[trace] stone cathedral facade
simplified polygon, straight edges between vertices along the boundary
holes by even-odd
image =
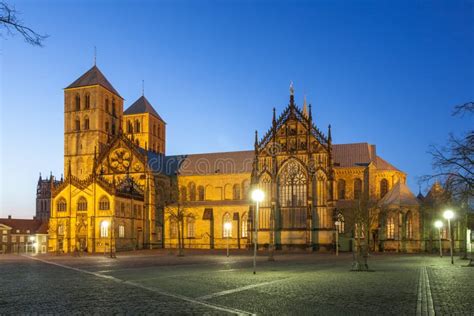
[[[94,66],[64,90],[64,176],[59,180],[40,180],[38,187],[42,216],[49,211],[49,252],[72,252],[76,251],[99,252],[151,248],[176,247],[181,239],[185,248],[225,248],[228,242],[231,248],[243,249],[252,245],[252,233],[258,225],[258,244],[260,248],[290,249],[295,248],[324,251],[334,249],[336,229],[341,250],[350,250],[355,239],[367,239],[373,250],[415,251],[420,249],[420,221],[418,201],[406,186],[406,174],[377,155],[376,146],[367,143],[333,144],[330,125],[326,134],[315,125],[310,105],[297,106],[292,86],[287,107],[278,116],[274,108],[268,131],[261,137],[255,134],[254,149],[246,151],[170,156],[166,154],[166,123],[143,95],[124,111],[124,100],[98,68]],[[367,231],[357,228],[357,216],[362,200],[373,212]],[[249,193],[257,186],[266,193],[257,214]]]

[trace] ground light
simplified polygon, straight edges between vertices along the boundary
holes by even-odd
[[[441,233],[441,229],[443,226],[443,222],[440,220],[436,220],[438,221],[435,221],[434,225],[438,230],[439,243],[440,257],[442,257],[443,256],[442,251]]]
[[[227,257],[229,257],[229,239],[231,234],[232,228],[232,223],[230,222],[225,222],[224,226],[225,234],[226,238],[227,236]]]
[[[454,217],[454,212],[451,210],[447,210],[443,213],[443,217],[448,221],[448,231],[449,237],[450,247],[451,263],[454,264],[453,257],[453,241],[451,231],[451,224],[450,220]]]
[[[253,219],[254,229],[254,239],[253,237],[254,245],[254,249],[253,268],[253,274],[256,274],[256,264],[257,244],[258,240],[257,236],[258,228],[258,219],[259,203],[263,201],[264,197],[264,192],[258,188],[254,190],[253,191],[251,195],[252,199],[256,204],[256,209],[254,213]]]

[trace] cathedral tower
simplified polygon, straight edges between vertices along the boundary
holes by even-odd
[[[93,167],[94,155],[99,153],[107,143],[109,139],[118,133],[121,127],[123,112],[123,99],[101,72],[95,64],[94,66],[64,90],[65,99],[64,100],[64,166],[65,174],[68,175],[69,163],[71,167],[71,174],[81,179],[87,178],[92,172]]]

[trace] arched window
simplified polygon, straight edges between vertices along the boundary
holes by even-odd
[[[294,160],[291,160],[284,165],[279,175],[279,202],[281,210],[282,228],[287,229],[300,228],[306,228],[307,184],[307,180],[306,175],[301,164]]]
[[[124,238],[125,236],[125,227],[122,223],[120,226],[119,224],[119,238]]]
[[[78,116],[75,120],[75,129],[76,131],[80,131],[81,127],[80,129],[81,122],[80,124],[80,120]]]
[[[76,111],[80,111],[80,98],[79,94],[76,94],[75,99],[75,107]]]
[[[338,195],[338,199],[345,199],[346,197],[346,184],[345,180],[341,179],[339,179],[337,183]]]
[[[89,109],[90,107],[90,95],[88,92],[85,96],[85,109]]]
[[[63,198],[62,198],[58,200],[57,205],[57,211],[62,212],[67,210],[67,203],[65,199]]]
[[[339,213],[337,216],[337,223],[338,223],[337,227],[338,233],[339,233],[343,234],[345,231],[345,225],[344,218],[343,214]]]
[[[405,226],[406,232],[406,239],[413,239],[413,221],[412,214],[409,210],[406,215],[406,228]]]
[[[198,185],[198,200],[200,201],[204,201],[205,197],[205,192],[204,187],[200,185],[199,187]]]
[[[388,192],[388,180],[386,179],[382,179],[380,182],[380,198],[383,198]]]
[[[196,201],[196,186],[194,182],[190,182],[188,185],[189,196],[189,200],[192,201]]]
[[[248,236],[248,218],[247,213],[244,213],[244,214],[241,219],[241,237],[243,238],[247,238]]]
[[[195,220],[194,218],[190,216],[191,217],[187,217],[187,238],[195,238]]]
[[[386,238],[389,239],[394,239],[395,237],[395,222],[394,217],[393,215],[389,215],[387,218],[386,229]]]
[[[271,187],[272,185],[271,178],[267,173],[261,176],[259,183],[259,187],[264,193],[264,200],[260,203],[259,216],[258,223],[259,229],[269,229],[270,227],[271,200],[271,194],[272,196]]]
[[[64,235],[64,225],[60,224],[59,226],[58,224],[58,235]]]
[[[225,238],[230,237],[228,238],[232,237],[232,221],[231,217],[229,213],[225,213],[223,217],[223,237]]]
[[[187,190],[185,186],[182,186],[180,189],[180,201],[186,201],[187,199]]]
[[[249,193],[250,184],[249,180],[244,180],[242,183],[242,196],[244,200],[246,200],[250,197],[248,195]]]
[[[84,120],[84,130],[89,130],[90,125],[89,122],[89,118],[86,116]]]
[[[100,236],[101,238],[105,238],[109,236],[109,222],[107,221],[102,221],[100,227]]]
[[[178,235],[178,227],[177,222],[175,218],[170,218],[170,238],[172,239],[176,239]]]
[[[140,133],[140,122],[137,120],[135,120],[135,133]]]
[[[101,198],[99,202],[99,210],[108,210],[110,209],[110,205],[109,200],[108,198],[104,196],[104,197]]]
[[[240,200],[240,186],[238,184],[234,184],[233,187],[233,200]]]
[[[361,198],[362,188],[362,183],[361,179],[358,178],[354,180],[354,199],[356,199],[357,200]]]
[[[116,110],[115,99],[112,99],[112,115],[115,116],[116,116]]]
[[[109,100],[107,97],[105,100],[105,110],[108,114],[109,112]]]
[[[77,207],[77,211],[87,211],[87,201],[84,197],[80,197],[78,200]]]
[[[127,132],[129,133],[133,133],[133,126],[131,121],[129,120],[127,120]]]

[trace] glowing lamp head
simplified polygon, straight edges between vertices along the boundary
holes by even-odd
[[[442,227],[443,227],[443,222],[441,220],[437,220],[436,222],[435,220],[434,226],[439,229]]]
[[[254,202],[259,202],[263,201],[264,197],[264,192],[261,190],[257,188],[258,189],[253,190],[251,197]]]
[[[454,216],[454,212],[451,210],[447,210],[443,213],[443,217],[448,220],[452,219]]]
[[[224,223],[224,228],[226,231],[230,231],[232,228],[232,224],[231,222],[228,222]]]
[[[107,221],[103,221],[101,224],[102,227],[104,228],[108,228],[109,226],[109,222]]]
[[[35,237],[34,236],[30,236],[29,239],[31,242],[35,241]]]

